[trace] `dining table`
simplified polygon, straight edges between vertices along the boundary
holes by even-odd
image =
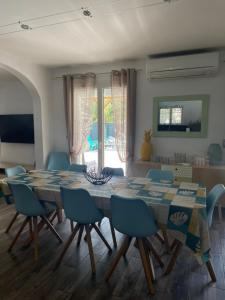
[[[190,249],[200,264],[206,263],[210,258],[210,246],[209,229],[207,221],[206,200],[206,188],[201,186],[197,183],[183,182],[177,182],[171,183],[166,181],[154,182],[149,178],[139,177],[112,177],[105,185],[95,185],[89,182],[82,173],[67,171],[59,171],[33,170],[26,173],[12,177],[1,179],[0,184],[2,191],[6,194],[10,194],[8,182],[27,184],[36,192],[40,200],[44,201],[53,202],[60,208],[64,207],[60,195],[60,186],[71,188],[82,188],[88,191],[93,198],[98,208],[105,212],[110,212],[110,199],[113,194],[132,199],[141,199],[153,210],[155,218],[159,228],[163,228],[172,236],[177,240]],[[126,217],[126,211],[123,216]]]

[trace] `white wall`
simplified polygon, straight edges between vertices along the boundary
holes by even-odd
[[[218,75],[212,77],[154,81],[150,81],[146,79],[145,68],[145,60],[137,60],[139,61],[121,62],[110,64],[87,66],[81,66],[55,69],[52,73],[54,112],[54,140],[53,145],[55,149],[63,150],[67,150],[67,145],[63,97],[62,79],[56,79],[56,77],[69,73],[86,72],[109,72],[113,69],[117,69],[131,67],[138,69],[137,88],[136,123],[136,139],[135,150],[136,158],[140,158],[140,147],[143,140],[144,129],[152,128],[153,101],[153,97],[160,96],[194,95],[199,94],[210,94],[208,129],[208,138],[153,138],[152,141],[155,155],[173,156],[174,152],[184,152],[182,153],[201,155],[206,154],[209,143],[222,143],[222,139],[225,138],[225,66],[222,67]],[[109,79],[109,74],[102,75],[97,76],[100,78],[105,78]]]
[[[27,89],[20,81],[15,78],[10,79],[0,78],[0,115],[7,114],[33,114],[33,101],[31,96]],[[34,153],[34,145],[30,144],[21,144],[1,143],[0,161],[9,162],[15,162],[29,164],[33,164],[35,160]]]
[[[0,67],[8,71],[14,75],[25,85],[29,92],[32,98],[33,102],[34,121],[35,135],[35,162],[37,168],[41,168],[44,166],[46,158],[49,152],[52,148],[52,143],[53,141],[51,133],[52,131],[52,116],[51,112],[52,102],[52,94],[50,76],[50,71],[44,67],[35,64],[26,59],[8,53],[0,50]]]

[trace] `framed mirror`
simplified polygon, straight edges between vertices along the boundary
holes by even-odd
[[[155,97],[153,105],[153,135],[156,137],[185,137],[194,138],[200,137],[202,138],[207,137],[208,121],[208,117],[209,95],[186,95],[182,96],[175,96]]]

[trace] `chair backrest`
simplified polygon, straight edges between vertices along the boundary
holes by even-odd
[[[174,176],[172,171],[168,170],[153,169],[149,169],[149,171],[147,173],[146,177],[151,179],[152,181],[157,182],[164,182],[173,183],[174,179]]]
[[[25,173],[26,173],[26,169],[22,166],[19,165],[14,167],[8,168],[6,168],[5,171],[6,176],[9,177],[19,175]]]
[[[124,176],[124,172],[122,168],[118,168],[104,167],[102,170],[102,174],[111,174],[113,176]]]
[[[115,228],[120,232],[129,236],[138,237],[143,237],[150,236],[156,233],[158,229],[155,223],[153,213],[150,207],[147,206],[145,202],[139,199],[133,199],[125,198],[114,195],[112,195],[111,199],[112,219],[112,223]]]
[[[63,187],[61,187],[61,197],[66,217],[72,220],[82,224],[89,224],[94,223],[101,220],[102,216],[102,214],[95,204],[94,201],[90,195],[87,190],[81,189],[71,189]]]
[[[24,184],[12,183],[9,182],[8,184],[12,193],[15,203],[16,210],[20,213],[27,216],[38,216],[45,215],[48,213],[47,212],[46,208],[42,205],[37,196],[32,190],[30,187]]]
[[[46,169],[49,170],[68,170],[69,166],[70,166],[70,162],[68,153],[64,152],[51,152],[48,157],[47,163],[46,165]]]
[[[87,165],[83,164],[72,164],[70,165],[68,170],[70,171],[77,172],[81,172],[79,173],[85,172],[86,174],[87,170]]]
[[[225,195],[225,188],[223,184],[217,184],[211,189],[207,197],[206,201],[207,217],[208,221],[208,225],[211,226],[212,222],[213,213],[215,206],[218,201],[222,196],[224,193]]]

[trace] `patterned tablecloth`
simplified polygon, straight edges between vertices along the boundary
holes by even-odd
[[[4,193],[9,193],[7,181],[25,183],[34,188],[38,194],[40,199],[48,201],[52,201],[56,202],[58,206],[62,206],[60,195],[60,186],[66,186],[70,188],[83,188],[87,190],[95,200],[98,207],[106,211],[110,209],[110,198],[113,193],[122,196],[132,198],[139,198],[145,201],[147,205],[151,207],[154,211],[156,219],[159,225],[166,226],[171,234],[192,250],[199,262],[206,262],[209,258],[210,243],[209,236],[209,232],[206,215],[206,189],[198,186],[198,184],[181,182],[177,185],[164,182],[158,183],[153,183],[149,178],[114,177],[106,184],[99,187],[88,182],[82,174],[68,171],[33,171],[29,173],[1,180],[1,186]]]

